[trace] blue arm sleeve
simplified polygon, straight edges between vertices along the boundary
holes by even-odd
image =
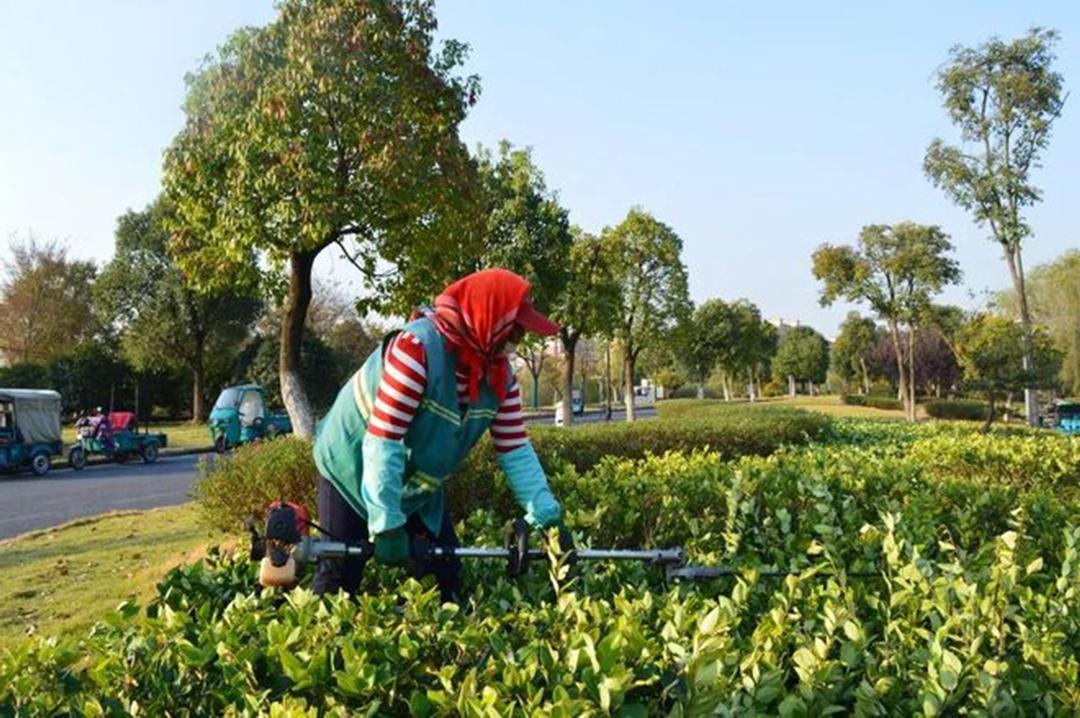
[[[386,439],[366,433],[362,441],[363,471],[361,486],[361,496],[367,511],[369,532],[371,536],[403,526],[406,522],[406,517],[401,509],[401,498],[406,459],[406,449],[402,441]]]
[[[532,525],[540,528],[556,525],[562,516],[562,509],[550,490],[545,474],[531,443],[527,443],[508,452],[498,454],[498,462],[506,475],[518,503],[526,513],[526,520]]]

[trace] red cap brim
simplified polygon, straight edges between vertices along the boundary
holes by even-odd
[[[522,303],[516,316],[515,320],[519,324],[526,330],[537,334],[541,336],[551,336],[557,334],[559,330],[559,326],[554,322],[545,316],[536,311],[532,305],[530,300],[526,299]]]

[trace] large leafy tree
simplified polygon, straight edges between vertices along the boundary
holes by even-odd
[[[698,306],[694,311],[688,327],[684,332],[682,358],[692,377],[698,384],[698,397],[703,399],[705,383],[711,373],[719,366],[728,366],[731,362],[731,357],[738,343],[738,331],[737,318],[731,305],[719,299],[710,299]]]
[[[556,193],[548,189],[542,172],[533,161],[530,149],[515,149],[508,141],[502,141],[496,154],[483,148],[478,151],[483,220],[484,252],[477,256],[474,269],[499,266],[516,272],[531,281],[531,300],[541,312],[550,312],[556,308],[572,275],[571,256],[572,235],[567,210],[560,205]],[[519,354],[532,375],[532,398],[535,406],[545,355],[545,341],[530,336],[519,348]]]
[[[671,228],[640,208],[632,208],[619,226],[604,229],[602,237],[612,258],[615,277],[620,289],[621,302],[616,317],[616,337],[622,346],[627,421],[634,421],[633,385],[636,360],[645,346],[667,340],[673,330],[689,316],[691,307],[688,295],[687,273],[681,257],[682,241]]]
[[[939,396],[959,386],[962,376],[956,353],[955,336],[950,340],[937,325],[921,326],[915,337],[915,363],[913,376],[917,389],[925,394]],[[881,374],[890,381],[897,382],[895,349],[889,337],[881,336],[879,343],[871,355],[871,365],[880,369]],[[903,334],[903,342],[906,346],[908,335],[906,330]]]
[[[962,327],[957,336],[957,346],[965,384],[970,390],[982,392],[990,403],[985,429],[993,421],[995,404],[1010,392],[1018,392],[1028,387],[1046,388],[1054,386],[1060,368],[1062,356],[1043,327],[1037,326],[1029,336],[1034,361],[1029,366],[1025,360],[1025,332],[1022,325],[1006,318],[983,314],[975,317]]]
[[[858,378],[861,393],[868,394],[870,390],[870,372],[874,353],[880,339],[877,325],[873,319],[861,316],[858,312],[850,312],[840,326],[839,332],[831,348],[831,370],[845,382]]]
[[[810,389],[813,394],[813,385],[823,383],[826,379],[829,363],[829,350],[828,343],[822,335],[809,326],[797,326],[789,329],[780,341],[775,355],[772,361],[772,371],[774,378],[778,381],[785,378],[789,381],[790,393],[794,397],[796,382],[806,382],[811,385]]]
[[[3,276],[0,280],[0,317],[4,323],[0,335],[0,354],[8,363],[47,362],[69,351],[72,346],[95,337],[101,328],[94,316],[91,289],[97,270],[93,263],[69,258],[67,248],[56,241],[40,242],[32,236],[21,241],[13,240],[10,249],[10,256],[3,264]]]
[[[950,118],[960,131],[960,143],[952,146],[937,138],[928,147],[923,164],[927,176],[957,204],[972,213],[977,223],[988,228],[994,241],[1001,247],[1018,301],[1018,307],[1024,335],[1024,363],[1031,369],[1033,360],[1032,323],[1022,260],[1022,241],[1032,233],[1023,212],[1042,198],[1031,177],[1049,141],[1052,125],[1062,111],[1065,98],[1062,75],[1053,69],[1056,31],[1035,28],[1026,35],[1010,42],[995,38],[977,47],[954,46],[948,61],[939,69],[937,85]],[[1025,393],[1029,421],[1034,422],[1037,416],[1034,392],[1029,388]]]
[[[915,420],[915,400],[913,375],[916,327],[931,305],[931,298],[947,285],[959,281],[960,271],[956,261],[947,255],[953,249],[948,237],[939,227],[905,222],[895,225],[868,225],[861,230],[855,246],[822,245],[813,253],[813,274],[822,283],[821,303],[828,306],[840,298],[868,304],[886,324],[896,353],[899,390],[908,420]],[[902,346],[902,327],[907,324],[906,347]]]
[[[191,378],[192,422],[203,419],[207,375],[224,376],[259,309],[260,302],[227,289],[200,293],[187,283],[168,253],[169,235],[164,220],[168,207],[160,200],[139,211],[128,211],[118,219],[114,257],[102,271],[94,286],[95,305],[108,323],[118,332],[123,356],[137,371],[146,372],[164,369],[182,372]]]
[[[1026,280],[1029,309],[1033,320],[1046,327],[1055,344],[1065,352],[1061,378],[1073,395],[1080,395],[1080,250],[1070,250],[1056,260],[1033,268]],[[996,301],[1009,316],[1019,318],[1020,314],[1018,297],[1014,289],[1000,293]]]
[[[737,372],[745,376],[747,383],[747,393],[750,401],[755,401],[760,392],[759,388],[760,376],[769,374],[772,359],[778,348],[779,339],[777,330],[773,325],[763,320],[759,308],[747,299],[740,299],[730,305],[737,329],[733,364]]]
[[[316,411],[325,412],[332,404],[341,385],[356,368],[356,361],[345,357],[309,328],[304,334],[301,351],[301,375]],[[279,407],[283,401],[277,368],[277,359],[280,350],[278,345],[280,340],[277,334],[255,336],[239,355],[233,368],[232,380],[236,383],[254,382],[263,387],[268,404]]]
[[[312,268],[317,255],[333,245],[354,263],[370,293],[363,307],[402,312],[446,283],[478,252],[478,232],[474,231],[475,168],[458,136],[457,128],[478,92],[477,78],[457,76],[467,47],[450,39],[435,47],[436,21],[431,0],[283,0],[277,19],[266,27],[240,29],[188,79],[185,125],[165,154],[165,192],[176,208],[172,248],[188,278],[202,287],[260,285],[283,297],[279,367],[283,398],[298,434],[311,435],[315,423],[299,371],[301,342],[312,293]]]
[[[571,400],[578,344],[583,337],[597,336],[608,337],[614,331],[615,321],[621,301],[621,288],[616,279],[611,256],[605,244],[597,237],[575,227],[571,229],[573,239],[569,254],[569,276],[565,287],[554,305],[552,316],[560,325],[560,338],[564,351],[562,420],[564,426],[569,426],[572,419]]]

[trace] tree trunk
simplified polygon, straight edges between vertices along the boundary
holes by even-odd
[[[729,402],[731,399],[731,390],[730,385],[729,378],[726,372],[724,372],[721,377],[722,390],[723,392],[725,402]]]
[[[698,382],[697,387],[697,397],[699,400],[705,398],[705,394],[704,379],[703,379]]]
[[[910,417],[908,404],[910,399],[908,395],[903,349],[896,321],[890,319],[889,324],[890,334],[896,356],[898,372],[898,382],[899,386],[898,391],[899,397],[904,407],[905,417]]]
[[[1032,323],[1027,298],[1021,251],[1018,243],[1014,251],[1007,245],[1003,243],[1004,252],[1013,285],[1018,298],[1023,332],[1023,367],[1025,371],[1031,371],[1033,364]],[[1024,402],[1028,425],[1037,427],[1038,410],[1035,392],[1033,388],[1029,387],[1024,390]]]
[[[192,413],[191,424],[198,424],[204,417],[203,386],[204,380],[205,348],[205,332],[197,331],[195,337],[194,353],[191,358],[192,378]]]
[[[200,363],[193,368],[192,395],[192,413],[191,424],[197,424],[202,420],[204,415],[203,396],[203,371]]]
[[[606,363],[605,388],[605,400],[606,404],[605,419],[610,421],[612,414],[613,379],[611,369],[611,364],[610,341],[607,340],[605,350]]]
[[[788,375],[789,396],[793,398],[796,396],[796,380],[794,375]]]
[[[531,379],[529,405],[531,409],[536,410],[539,405],[539,382],[541,367],[538,363],[534,363],[531,358],[526,363]]]
[[[809,379],[808,384],[809,396],[816,396],[816,389],[814,381]]]
[[[994,417],[995,409],[994,397],[991,393],[988,397],[988,412],[987,417],[982,427],[982,432],[986,434],[989,430]]]
[[[756,385],[756,378],[754,370],[751,368],[748,374],[748,397],[750,402],[754,402],[757,400]]]
[[[909,412],[908,421],[916,421],[916,387],[915,364],[915,339],[916,329],[914,325],[910,325],[908,339],[908,383],[909,395],[908,408]]]
[[[561,410],[562,425],[567,428],[571,425],[573,418],[573,403],[572,398],[576,348],[578,338],[577,334],[564,334],[562,337],[565,355],[565,361],[563,381],[564,393]]]
[[[306,316],[312,297],[312,270],[315,253],[293,255],[290,259],[289,290],[282,318],[279,364],[279,373],[282,398],[290,417],[294,434],[308,439],[314,435],[314,414],[301,377],[301,347]]]
[[[866,362],[865,357],[860,357],[859,360],[862,377],[862,393],[865,395],[869,395],[870,391],[870,383],[868,369]]]
[[[628,345],[625,350],[624,371],[626,421],[631,422],[635,421],[634,402],[634,390],[633,383],[635,360],[635,353]]]

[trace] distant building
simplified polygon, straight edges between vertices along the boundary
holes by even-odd
[[[795,320],[794,323],[787,322],[782,318],[778,318],[774,319],[766,319],[766,321],[777,329],[777,335],[778,341],[782,341],[789,329],[800,327],[801,324],[799,320]]]

